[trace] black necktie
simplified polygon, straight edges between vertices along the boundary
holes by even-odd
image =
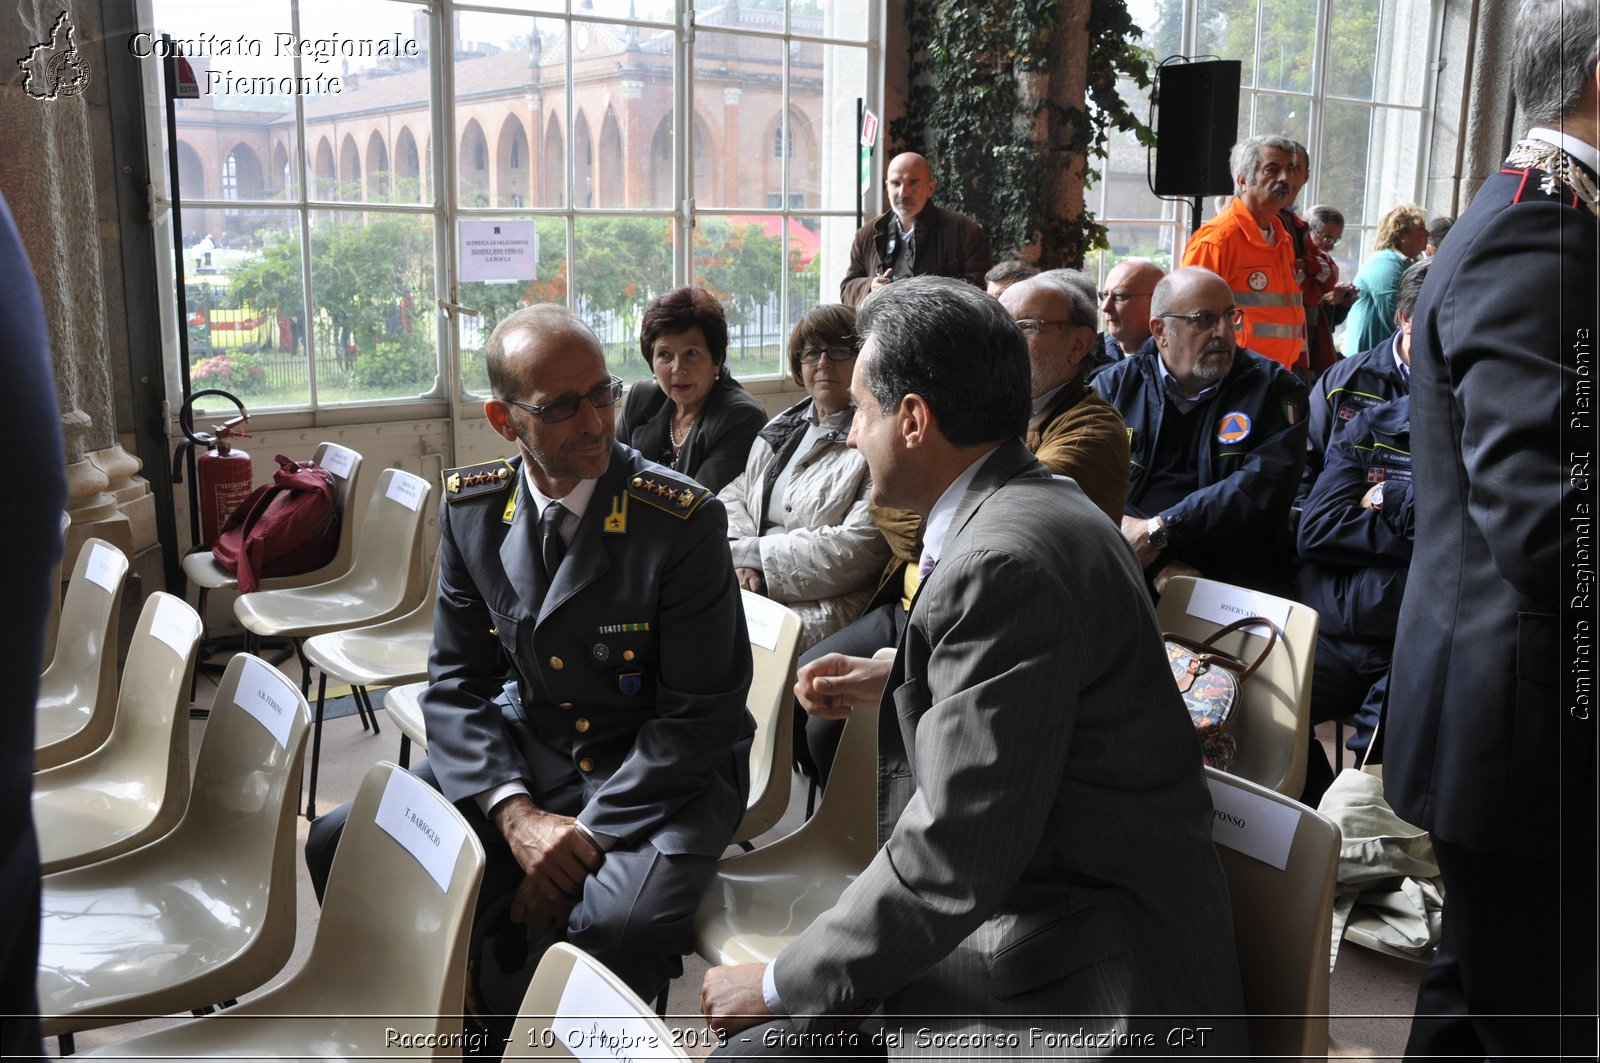
[[[560,525],[568,513],[559,502],[552,502],[545,509],[540,517],[541,552],[547,578],[552,580],[563,557],[566,548],[560,534]]]

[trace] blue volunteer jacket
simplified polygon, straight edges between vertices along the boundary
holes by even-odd
[[[1324,467],[1325,457],[1334,439],[1357,412],[1389,402],[1409,393],[1409,381],[1395,363],[1394,345],[1398,336],[1396,332],[1368,350],[1340,360],[1326,370],[1313,387],[1310,402],[1307,460],[1297,499],[1302,505]]]
[[[1409,397],[1359,411],[1329,447],[1326,465],[1304,506],[1299,529],[1299,548],[1305,563],[1300,573],[1300,599],[1320,612],[1322,633],[1370,642],[1390,643],[1394,638],[1412,552],[1414,533]],[[1382,507],[1378,511],[1361,507],[1361,500],[1375,484],[1384,483]]]

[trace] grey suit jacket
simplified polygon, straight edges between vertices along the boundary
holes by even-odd
[[[745,705],[752,671],[748,637],[726,540],[726,512],[702,487],[646,461],[633,449],[618,443],[550,587],[545,585],[532,503],[509,503],[522,482],[521,459],[500,489],[442,503],[440,585],[427,687],[420,699],[429,738],[429,761],[447,798],[458,802],[512,780],[524,780],[539,808],[572,816],[628,848],[646,840],[667,854],[720,855],[743,814],[748,784],[747,756],[754,725]],[[499,697],[509,671],[520,695],[507,707]]]
[[[1054,479],[1019,442],[1009,442],[987,459],[960,504],[942,557],[915,600],[880,714],[880,852],[835,907],[809,928],[775,961],[774,984],[800,1027],[825,1033],[836,1020],[808,1017],[861,1015],[883,1001],[889,1028],[902,1027],[904,1055],[937,1054],[939,1031],[978,1038],[973,1054],[1016,1055],[1033,1025],[1117,1031],[1128,1014],[1213,1016],[1242,1010],[1227,888],[1210,836],[1212,809],[1192,726],[1178,698],[1137,561],[1118,533],[1074,482]],[[1220,1036],[1210,1047],[1226,1052],[1241,1047]],[[1163,1037],[1170,1022],[1149,1023]]]

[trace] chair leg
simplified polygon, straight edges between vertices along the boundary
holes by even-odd
[[[1344,747],[1342,719],[1335,718],[1334,722],[1335,726],[1335,741],[1333,761],[1333,769],[1336,776],[1342,769]]]
[[[58,1046],[58,1054],[63,1057],[75,1054],[75,1046],[74,1035],[70,1033],[66,1033],[57,1036]]]
[[[815,780],[811,780],[808,787],[805,818],[809,820],[814,813],[819,789]]]
[[[315,800],[323,722],[327,677],[325,673],[320,674],[314,722],[313,746],[309,777],[305,815],[308,821],[315,820]]]
[[[665,1020],[667,1016],[668,999],[670,988],[670,980],[661,990],[655,1001],[654,1007],[658,1017]]]
[[[294,654],[300,661],[302,673],[301,680],[301,688],[302,696],[309,696],[310,676],[312,665],[303,652],[302,641],[298,636],[291,639]]]
[[[247,653],[260,656],[261,639],[260,635],[252,631],[246,631],[244,649]]]
[[[197,612],[202,622],[202,635],[199,653],[203,659],[205,642],[204,633],[206,628],[207,606],[209,592],[208,588],[200,587],[197,593]],[[198,679],[201,670],[198,660],[191,678],[190,702],[196,699]]]
[[[402,734],[400,744],[398,762],[400,767],[404,769],[409,769],[409,764],[411,741],[409,736]]]
[[[361,717],[363,729],[367,731],[370,720],[372,734],[376,735],[380,733],[373,706],[367,688],[363,686],[352,686],[352,692],[358,707],[358,713]]]

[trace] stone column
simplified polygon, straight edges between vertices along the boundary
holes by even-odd
[[[34,268],[49,330],[66,452],[69,515],[65,568],[69,572],[83,540],[96,536],[114,543],[131,557],[155,543],[154,503],[147,482],[137,475],[142,463],[118,444],[100,231],[102,212],[96,192],[97,166],[110,165],[105,84],[95,80],[103,61],[98,4],[57,0],[17,0],[8,6],[16,15],[0,20],[0,60],[30,59],[26,69],[1,61],[10,71],[0,88],[0,141],[14,148],[0,154],[0,188],[8,200]]]

